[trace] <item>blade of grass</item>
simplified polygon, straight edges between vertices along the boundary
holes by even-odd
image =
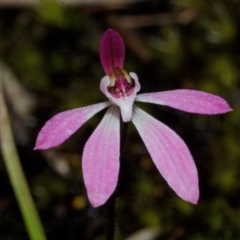
[[[1,65],[0,68],[0,145],[2,152],[2,154],[11,183],[18,203],[26,226],[29,236],[31,240],[47,240],[37,212],[26,181],[20,162],[16,148],[13,136],[10,122],[6,104],[4,99],[3,92],[2,78]]]

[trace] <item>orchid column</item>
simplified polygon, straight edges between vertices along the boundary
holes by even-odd
[[[36,143],[35,149],[46,149],[57,146],[63,142],[75,132],[89,119],[98,112],[107,107],[109,108],[102,120],[88,140],[84,148],[82,159],[83,176],[89,200],[93,207],[97,207],[102,205],[107,201],[114,191],[117,184],[120,164],[119,160],[120,156],[120,121],[126,122],[132,121],[146,146],[158,170],[178,196],[191,203],[196,204],[199,198],[198,176],[194,161],[186,145],[180,137],[172,130],[165,125],[134,105],[135,101],[152,103],[160,105],[166,105],[189,113],[208,114],[221,114],[232,110],[224,99],[215,95],[209,93],[193,90],[176,90],[161,92],[141,94],[137,95],[137,93],[140,89],[140,85],[136,74],[131,72],[129,73],[124,69],[125,49],[122,37],[114,30],[108,29],[104,34],[101,40],[100,47],[100,57],[102,65],[106,75],[100,82],[100,89],[108,99],[108,101],[59,113],[49,120],[43,127],[39,133]]]

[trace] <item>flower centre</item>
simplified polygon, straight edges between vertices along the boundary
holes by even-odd
[[[117,67],[115,67],[109,76],[111,81],[109,86],[107,88],[109,92],[113,97],[118,98],[128,96],[133,92],[134,88],[133,82],[127,72],[123,69],[121,69]]]

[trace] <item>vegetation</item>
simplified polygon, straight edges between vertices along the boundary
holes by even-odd
[[[49,118],[58,112],[68,109],[85,106],[106,100],[104,95],[99,91],[99,83],[104,74],[99,58],[99,41],[104,31],[110,27],[121,33],[126,45],[126,54],[125,69],[137,73],[142,87],[140,92],[153,92],[180,88],[202,90],[216,94],[226,99],[235,111],[219,116],[209,116],[189,114],[165,107],[149,104],[137,103],[149,113],[170,127],[182,137],[188,146],[194,158],[199,172],[200,198],[198,205],[192,205],[181,200],[168,186],[156,169],[143,143],[133,125],[129,123],[128,134],[123,153],[116,205],[116,239],[124,239],[139,230],[146,229],[151,232],[160,229],[157,239],[214,240],[240,239],[240,202],[240,122],[240,53],[239,49],[240,35],[240,2],[236,0],[226,0],[202,1],[192,0],[164,1],[150,0],[114,4],[110,2],[74,5],[58,4],[53,1],[42,1],[40,5],[17,7],[13,5],[3,9],[0,1],[0,59],[7,67],[8,74],[4,74],[3,87],[19,156],[33,197],[48,239],[72,240],[77,239],[104,239],[105,223],[104,206],[97,209],[92,208],[87,199],[81,171],[81,156],[84,144],[102,117],[103,111],[90,120],[73,136],[63,144],[56,148],[44,151],[33,151],[38,131]],[[22,240],[29,239],[3,160],[3,155],[0,155],[0,240],[7,239]]]

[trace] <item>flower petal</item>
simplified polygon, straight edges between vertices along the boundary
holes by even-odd
[[[35,149],[46,149],[57,146],[63,142],[79,129],[85,122],[98,112],[105,108],[111,104],[110,102],[105,102],[96,104],[89,106],[66,111],[60,113],[56,115],[46,122],[42,129],[40,131],[37,138]]]
[[[120,141],[120,122],[119,109],[115,106],[111,106],[106,113],[104,117],[101,122],[90,137],[86,144],[84,148],[82,159],[82,164],[84,181],[86,186],[89,200],[93,207],[97,207],[105,203],[114,191],[116,187],[118,179],[119,169]]]
[[[144,94],[139,94],[136,99],[136,101],[153,103],[162,105],[166,105],[180,110],[192,113],[207,114],[218,114],[225,113],[232,110],[226,101],[222,98],[218,96],[208,93],[200,91],[192,90],[188,90],[182,89],[184,90],[176,90],[160,92]]]
[[[108,29],[104,34],[102,37],[100,44],[100,59],[106,75],[110,75],[110,74],[115,66],[121,69],[123,68],[124,61],[125,55],[125,46],[122,37],[117,32],[112,29]]]
[[[135,106],[132,120],[144,142],[157,168],[173,190],[183,199],[196,205],[199,197],[198,176],[195,164],[189,151],[186,145],[180,137],[172,130],[162,123],[158,121],[148,114]]]
[[[129,74],[134,81],[134,89],[132,93],[128,96],[117,98],[111,95],[108,90],[108,87],[110,83],[110,78],[107,76],[103,77],[100,84],[100,89],[112,103],[118,106],[119,106],[120,110],[121,110],[121,114],[123,122],[127,122],[131,120],[132,116],[132,112],[133,104],[135,100],[137,92],[139,91],[141,87],[138,80],[138,76],[135,73],[131,72]]]

